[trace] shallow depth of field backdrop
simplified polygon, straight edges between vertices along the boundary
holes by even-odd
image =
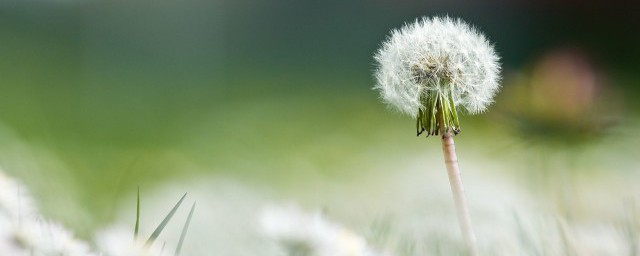
[[[135,190],[140,186],[145,216],[144,200],[159,200],[168,208],[145,209],[163,214],[183,192],[193,193],[201,208],[195,215],[224,211],[225,203],[207,206],[213,199],[242,204],[244,192],[217,193],[215,187],[236,186],[263,196],[249,199],[300,204],[304,209],[323,209],[339,222],[351,227],[365,227],[371,223],[359,223],[358,215],[370,221],[385,215],[387,207],[419,209],[416,220],[438,222],[442,215],[429,212],[453,212],[438,139],[415,137],[415,121],[386,109],[372,88],[373,54],[391,30],[422,15],[448,15],[462,18],[482,30],[495,45],[503,64],[503,89],[485,115],[461,117],[462,133],[456,137],[461,168],[470,204],[503,209],[507,219],[525,218],[515,213],[549,212],[558,219],[588,227],[607,219],[602,225],[624,233],[625,227],[638,230],[638,223],[625,217],[639,207],[640,148],[640,66],[638,6],[630,1],[473,1],[362,0],[354,1],[233,0],[137,1],[66,0],[5,0],[0,3],[0,165],[5,172],[23,181],[32,191],[46,215],[67,225],[83,237],[90,237],[95,229],[135,212]],[[485,217],[492,211],[472,210],[472,216],[481,233]],[[529,201],[496,199],[516,193],[525,194]],[[456,237],[458,226],[450,215],[445,224]],[[188,238],[185,247],[198,247],[198,237]],[[442,204],[429,204],[430,197],[441,198]],[[203,187],[213,191],[198,194]]]

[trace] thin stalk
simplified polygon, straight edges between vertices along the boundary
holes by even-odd
[[[469,210],[464,193],[464,188],[461,177],[456,154],[452,131],[450,130],[445,130],[442,108],[439,107],[437,116],[441,134],[442,136],[442,147],[450,184],[456,209],[458,219],[462,234],[466,244],[468,254],[472,256],[477,256],[478,252],[476,242],[476,237],[473,230],[470,217]]]
[[[182,230],[174,255],[176,256],[180,255],[180,254],[185,237],[195,209],[196,203],[194,202],[189,213]]]
[[[136,213],[136,218],[134,232],[134,239],[138,239],[139,230],[140,214],[140,187],[138,186],[137,194]]]

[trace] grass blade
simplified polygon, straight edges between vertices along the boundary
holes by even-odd
[[[195,209],[196,203],[194,202],[188,215],[187,220],[186,220],[181,233],[178,244],[177,245],[175,253],[175,256],[178,256],[180,253],[184,240],[186,236],[187,231],[193,215]]]
[[[155,240],[160,234],[171,219],[185,198],[187,194],[186,192],[172,209],[154,231],[145,244],[147,247],[152,245]]]
[[[137,240],[138,238],[139,229],[140,211],[140,187],[138,186],[137,194],[137,198],[136,215],[136,219],[134,233],[134,239]]]

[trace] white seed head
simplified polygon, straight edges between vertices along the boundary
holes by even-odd
[[[382,99],[393,108],[412,117],[417,117],[420,109],[429,111],[423,99],[428,93],[437,93],[451,98],[456,107],[462,106],[467,113],[474,114],[484,111],[491,102],[499,87],[500,73],[499,59],[493,47],[484,36],[461,20],[447,17],[436,17],[430,18],[424,17],[411,24],[406,24],[402,28],[394,30],[375,55],[378,66],[375,75],[377,82],[375,88],[380,91]]]

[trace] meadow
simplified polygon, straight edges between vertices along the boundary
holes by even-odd
[[[131,241],[136,218],[137,189],[141,190],[140,233],[148,237],[185,192],[189,194],[152,249],[139,255],[171,255],[193,202],[196,206],[181,255],[463,255],[463,246],[438,138],[415,137],[415,121],[386,108],[373,88],[374,53],[391,30],[422,15],[445,14],[459,16],[485,30],[502,57],[501,90],[483,115],[461,115],[462,131],[455,138],[468,201],[481,255],[637,255],[640,250],[640,222],[638,216],[640,164],[637,160],[640,128],[637,54],[623,49],[639,40],[636,35],[615,32],[634,26],[631,21],[608,19],[587,29],[577,24],[591,19],[584,12],[611,17],[626,7],[622,4],[611,11],[581,6],[561,6],[556,14],[547,6],[508,5],[505,12],[492,11],[491,3],[475,8],[443,3],[405,3],[397,6],[386,1],[316,3],[204,1],[189,0],[184,3],[140,1],[130,2],[36,1],[0,4],[0,30],[2,37],[0,71],[0,169],[5,174],[0,179],[20,181],[17,191],[29,191],[42,217],[60,223],[95,252],[101,250],[108,256],[123,252],[113,249]],[[533,14],[515,15],[528,7],[549,15],[546,20]],[[0,202],[18,192],[1,187]]]

